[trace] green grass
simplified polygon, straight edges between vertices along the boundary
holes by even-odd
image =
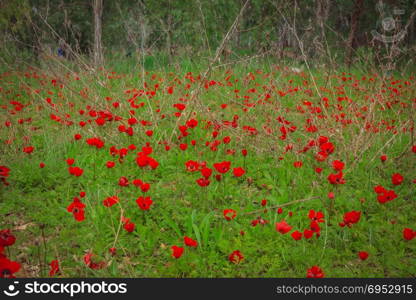
[[[308,268],[317,264],[328,277],[408,277],[416,275],[415,254],[415,240],[405,241],[401,233],[406,226],[415,229],[415,186],[416,155],[412,152],[411,117],[414,112],[415,80],[410,73],[393,79],[401,81],[394,85],[388,79],[384,88],[381,77],[369,82],[371,75],[355,69],[350,75],[337,72],[326,78],[326,71],[320,70],[298,74],[266,62],[232,66],[231,86],[227,86],[225,79],[228,75],[224,69],[215,69],[208,79],[224,83],[201,89],[194,103],[185,102],[199,124],[180,140],[178,126],[186,123],[185,115],[178,124],[173,104],[190,98],[190,93],[198,88],[199,80],[191,83],[184,75],[193,70],[195,79],[203,68],[184,60],[179,70],[153,70],[160,62],[149,58],[144,65],[150,69],[145,78],[149,91],[158,83],[159,89],[153,98],[138,97],[136,103],[144,102],[146,106],[136,109],[136,119],[151,121],[151,126],[134,125],[134,136],[118,132],[117,127],[128,119],[130,109],[126,89],[143,89],[142,72],[123,62],[109,69],[122,76],[110,79],[104,74],[78,73],[80,80],[61,72],[58,79],[49,72],[37,73],[40,78],[26,78],[23,71],[3,74],[0,80],[1,105],[7,105],[0,116],[1,126],[0,164],[10,168],[9,185],[0,188],[0,229],[11,228],[17,238],[16,244],[9,248],[9,258],[21,262],[23,268],[16,276],[48,276],[50,260],[59,259],[62,277],[304,277]],[[232,168],[225,176],[225,183],[211,178],[211,184],[203,189],[194,182],[201,175],[186,171],[185,164],[188,160],[204,161],[212,168],[213,163],[230,160],[233,167],[244,167],[246,174],[239,178],[232,177]],[[308,213],[310,209],[324,212],[325,218],[319,237],[294,241],[289,233],[283,235],[276,231],[275,223],[284,219],[296,230],[302,231],[309,227]],[[149,211],[141,211],[134,201],[143,193],[136,186],[120,187],[117,182],[122,175],[131,180],[138,178],[152,185],[148,193],[155,202]],[[312,139],[317,139],[320,135],[329,137],[336,149],[325,162],[315,161],[316,147],[304,153],[297,153]],[[207,128],[207,122],[232,121],[235,114],[239,116],[237,128],[221,128],[217,139],[231,136],[231,144],[221,144],[215,152],[205,145],[206,141],[213,142],[212,127]],[[94,122],[82,128],[77,123],[90,119],[86,105],[97,111],[109,111],[122,117],[124,121],[112,121],[99,128]],[[135,162],[136,155],[147,142],[151,143],[154,157],[160,163],[156,170],[140,169]],[[85,191],[85,220],[77,223],[66,208],[81,191]],[[331,164],[334,159],[344,160],[346,184],[335,186],[328,183],[327,176],[333,172]],[[373,187],[380,184],[396,191],[398,198],[385,204],[378,203]],[[320,113],[301,113],[298,108],[308,109],[304,101],[310,101],[314,107],[323,107],[316,88],[323,97],[330,97],[330,105]],[[132,144],[138,148],[128,153],[122,163],[110,155],[109,148],[114,144],[118,149]],[[280,139],[278,116],[283,117],[298,128],[284,140]],[[362,211],[361,220],[350,227],[340,228],[344,213],[353,210]],[[93,270],[84,265],[83,256],[92,250],[94,261],[105,261],[108,266],[100,270]],[[252,104],[267,92],[271,95],[270,102],[258,103],[244,112],[243,97],[250,95]],[[67,172],[66,158],[75,158],[75,165],[85,170],[81,177],[74,177]],[[129,233],[119,226],[121,213],[136,224],[135,232]],[[74,124],[69,127],[50,120],[51,112],[63,117],[68,113]],[[100,136],[106,143],[101,150],[88,146],[84,139]],[[238,264],[231,263],[227,257],[237,248],[244,254],[244,260]],[[184,255],[178,259],[171,258],[171,245],[185,246]],[[110,208],[104,207],[102,201],[113,194],[120,198],[120,203]],[[283,214],[276,214],[276,207],[296,199],[317,198],[283,207]],[[391,179],[392,173],[401,173],[405,179],[401,186],[392,186]],[[12,115],[11,99],[30,105]],[[200,244],[194,249],[183,245],[183,236],[193,237]],[[235,209],[238,216],[229,222],[222,215],[223,209]],[[305,131],[306,119],[311,119],[319,131],[311,133]],[[251,137],[242,129],[243,125],[255,127],[259,133]],[[402,85],[399,96],[381,90]],[[259,216],[269,223],[252,227],[250,222]],[[407,129],[396,134],[382,122]],[[358,251],[368,251],[369,259],[360,262]],[[335,192],[334,212],[327,196],[330,191]],[[35,146],[35,151],[29,155],[21,151],[27,145]],[[351,125],[335,121],[342,112]],[[379,131],[374,133],[364,129],[367,121]],[[53,78],[64,82],[64,88],[50,84]],[[110,160],[116,162],[115,168],[107,169],[104,164]],[[172,96],[164,91],[170,85],[176,85]],[[45,102],[46,97],[51,98],[58,112]],[[18,119],[33,118],[31,123],[18,124]],[[262,212],[261,199],[267,199],[267,211]],[[179,149],[179,143],[189,143],[186,152]],[[351,103],[337,101],[338,96],[352,99]],[[292,143],[294,150],[284,154],[285,146]],[[109,252],[110,247],[117,247],[117,256],[111,256]],[[80,90],[88,88],[88,98],[81,97]],[[303,161],[302,168],[293,168],[294,161]],[[378,157],[385,153],[389,159],[383,164]],[[152,137],[146,136],[144,132],[150,128],[155,132]],[[266,134],[263,125],[272,128],[273,134]],[[162,140],[171,145],[171,150],[166,152]],[[388,102],[392,103],[391,109],[380,110]],[[121,102],[119,109],[111,106],[113,101]],[[381,102],[373,106],[371,100],[378,97]],[[313,170],[319,166],[324,169],[320,175]],[[79,142],[73,138],[76,133],[83,135]],[[241,149],[248,149],[247,158],[241,155]],[[3,126],[6,120],[12,121],[12,127]],[[249,71],[256,75],[254,80],[248,78]],[[239,89],[240,99],[235,98],[235,89]],[[279,96],[279,90],[288,92],[286,96]],[[228,103],[226,110],[219,107],[222,103]],[[201,110],[201,103],[212,111]],[[229,149],[236,151],[234,155],[226,154]],[[77,112],[81,109],[87,111],[83,116]],[[39,162],[45,162],[45,168],[39,168]],[[24,86],[39,92],[28,92]],[[343,82],[342,76],[353,78]],[[191,84],[189,89],[183,88],[187,82]],[[247,91],[256,88],[257,94]],[[25,144],[23,136],[31,140]],[[4,142],[13,139],[10,145]]]

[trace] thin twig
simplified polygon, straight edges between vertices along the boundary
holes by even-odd
[[[268,209],[273,209],[280,208],[292,205],[293,204],[309,201],[310,200],[319,198],[319,196],[313,196],[313,197],[302,199],[300,199],[292,201],[282,204],[274,206],[267,208]],[[245,213],[244,215],[249,215],[263,212],[266,209],[259,209],[261,210],[257,210]]]

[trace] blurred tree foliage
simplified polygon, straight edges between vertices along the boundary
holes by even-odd
[[[204,58],[212,56],[235,19],[246,0],[104,0],[104,8],[102,20],[102,37],[105,56],[124,57],[128,56],[139,57],[163,53],[171,61],[178,57],[187,56]],[[229,58],[238,59],[242,56],[263,54],[302,61],[306,59],[321,63],[344,61],[347,44],[351,31],[351,22],[356,0],[249,0],[248,7],[244,12],[230,41],[227,45],[225,55]],[[37,59],[41,53],[56,54],[58,47],[65,47],[69,58],[72,55],[90,56],[94,40],[92,1],[78,0],[0,0],[0,33],[2,37],[0,50],[3,57],[13,54],[19,56],[24,53],[29,54]],[[416,7],[415,0],[364,1],[351,46],[354,64],[358,60],[367,59],[380,64],[387,60],[406,61],[415,56],[416,25],[414,20]],[[407,32],[398,42],[386,43],[375,38],[374,31],[382,36],[392,36],[403,31]],[[393,20],[394,28],[388,27],[383,20]]]

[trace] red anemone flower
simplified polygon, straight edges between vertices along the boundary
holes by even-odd
[[[52,260],[50,264],[50,268],[49,275],[51,277],[55,276],[55,275],[60,273],[59,262],[58,260]]]
[[[225,219],[228,221],[229,221],[235,218],[237,214],[235,210],[231,209],[225,209],[224,211],[223,209],[223,214]]]
[[[410,228],[404,228],[403,231],[403,237],[404,239],[409,241],[416,237],[416,231],[414,231]]]
[[[97,263],[92,261],[92,257],[93,255],[92,253],[88,253],[84,255],[84,262],[89,268],[98,270],[99,269],[103,269],[101,268],[105,267],[105,262],[99,262]]]
[[[219,173],[223,174],[228,172],[230,168],[231,164],[232,163],[228,161],[224,161],[219,163],[214,163],[214,167],[217,171]]]
[[[360,251],[359,253],[358,251],[358,256],[361,260],[365,260],[367,259],[369,255],[368,252],[364,251]]]
[[[184,242],[186,246],[192,247],[196,247],[198,246],[198,242],[195,240],[187,236],[184,237]]]
[[[205,187],[209,185],[210,184],[210,180],[209,180],[206,178],[200,178],[196,180],[197,184],[202,187]]]
[[[243,259],[244,261],[244,257],[243,254],[238,250],[236,250],[234,251],[230,254],[228,258],[230,262],[237,264],[239,264]]]
[[[71,165],[68,169],[68,170],[70,174],[75,176],[78,177],[82,175],[83,173],[83,169],[82,169],[78,167],[72,167]]]
[[[346,213],[345,212],[343,219],[343,223],[342,221],[339,225],[342,227],[346,226],[351,227],[353,223],[354,224],[356,223],[360,220],[361,212],[359,211],[351,211]]]
[[[241,167],[237,167],[239,168],[234,168],[233,171],[234,176],[236,177],[240,177],[245,174],[245,170]]]
[[[404,178],[403,177],[400,173],[396,173],[392,175],[392,184],[395,185],[400,185],[403,181]]]
[[[129,218],[125,218],[123,216],[121,222],[124,223],[123,227],[126,231],[130,233],[134,231],[135,227],[135,223],[132,222],[131,223]]]
[[[119,198],[116,196],[112,196],[107,198],[103,201],[103,205],[107,207],[110,207],[114,205],[119,202]]]
[[[276,230],[282,234],[285,234],[289,232],[292,228],[285,220],[280,221],[282,222],[278,222],[274,225],[276,226]]]
[[[343,177],[343,173],[341,171],[335,174],[330,174],[328,177],[328,179],[329,183],[334,184],[345,184],[346,181],[345,180]]]
[[[294,240],[300,240],[302,237],[302,233],[297,230],[293,232],[292,233],[291,235]]]
[[[199,163],[196,161],[190,160],[185,163],[185,164],[187,171],[192,172],[198,171],[199,169]]]
[[[307,270],[307,278],[323,278],[324,276],[323,270],[317,266],[313,266]]]
[[[315,212],[314,210],[310,210],[308,216],[310,220],[311,218],[311,221],[315,221],[320,223],[324,222],[323,217],[324,219],[324,214],[321,212]]]
[[[184,251],[184,248],[183,247],[179,247],[175,245],[171,247],[172,257],[174,257],[176,259],[180,258],[182,255]]]
[[[150,197],[144,197],[140,196],[136,201],[137,205],[139,206],[141,210],[149,210],[153,202]]]
[[[80,201],[79,198],[75,197],[74,196],[73,202],[67,207],[67,211],[73,213],[73,215],[76,221],[80,222],[84,220],[85,219],[84,212],[85,204]]]
[[[10,246],[14,244],[16,240],[16,238],[10,231],[10,229],[4,229],[0,231],[0,246],[2,247],[6,247]]]
[[[18,262],[12,261],[5,257],[0,257],[0,278],[15,278],[14,273],[18,272],[20,270],[21,266]]]

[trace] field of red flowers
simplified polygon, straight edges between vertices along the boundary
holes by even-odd
[[[360,72],[328,74],[320,70],[309,72],[295,72],[283,66],[268,66],[257,69],[241,68],[215,70],[207,75],[189,72],[153,72],[133,74],[109,71],[54,74],[35,69],[3,72],[0,77],[0,180],[0,277],[354,277],[416,277],[416,145],[414,124],[416,116],[416,77],[411,75],[386,78]]]

